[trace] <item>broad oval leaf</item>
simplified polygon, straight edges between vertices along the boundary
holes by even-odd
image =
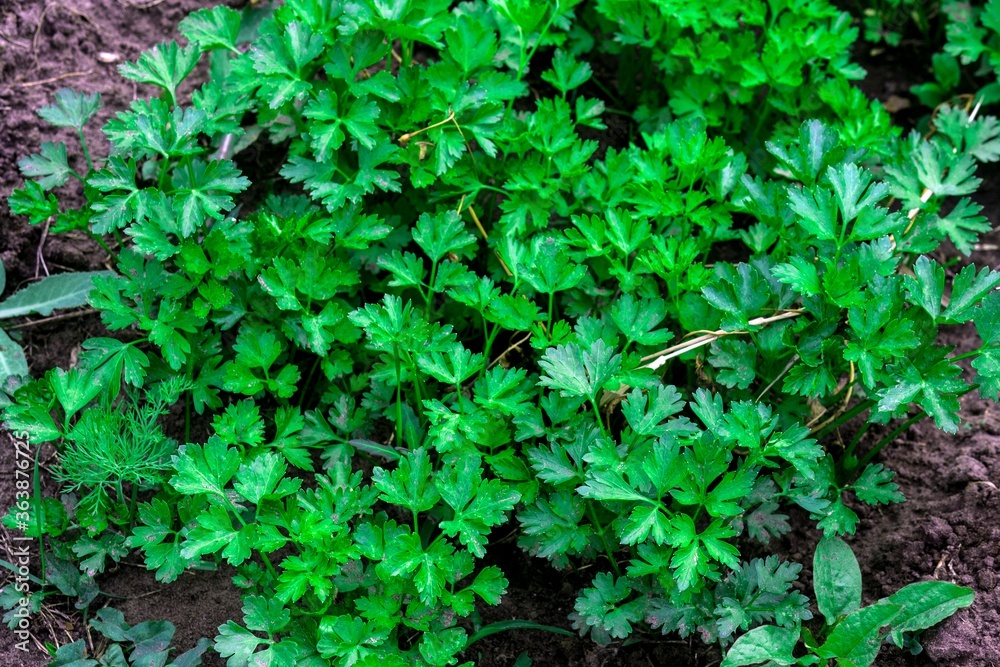
[[[770,661],[774,664],[781,665],[792,665],[796,663],[792,652],[799,638],[799,631],[796,627],[792,629],[775,626],[760,626],[739,637],[727,653],[720,667],[740,667],[748,665],[754,665]]]
[[[820,657],[828,659],[835,658],[839,660],[838,664],[844,664],[848,661],[857,667],[867,667],[872,664],[880,649],[885,634],[882,629],[891,624],[902,610],[902,606],[884,600],[875,604],[853,612],[840,622],[824,643],[816,652]]]
[[[902,632],[913,632],[929,628],[955,613],[959,609],[971,605],[975,598],[973,589],[942,581],[925,581],[911,584],[901,589],[887,599],[891,603],[902,605],[903,609],[894,620],[891,638],[896,645],[902,646]]]
[[[3,385],[10,376],[17,376],[28,375],[28,367],[24,352],[18,343],[14,341],[0,328],[0,385]]]
[[[0,319],[30,314],[49,315],[54,309],[78,307],[86,304],[88,294],[93,286],[92,279],[96,276],[112,274],[108,270],[97,272],[88,272],[59,274],[47,277],[22,290],[0,303]]]
[[[824,537],[817,546],[814,557],[814,588],[818,608],[825,618],[828,624],[833,625],[839,617],[850,614],[860,608],[862,587],[861,573],[857,560],[848,544],[838,537]]]

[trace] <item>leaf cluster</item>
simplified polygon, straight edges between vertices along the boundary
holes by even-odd
[[[137,100],[103,127],[112,152],[93,161],[81,130],[100,104],[96,97],[61,91],[42,117],[78,132],[83,160],[72,160],[65,144],[47,144],[20,164],[28,182],[11,196],[11,210],[55,231],[83,230],[104,245],[117,271],[94,277],[88,297],[110,334],[86,341],[77,368],[51,370],[14,391],[5,422],[59,452],[67,505],[33,499],[24,525],[73,557],[87,578],[136,549],[164,584],[190,569],[230,563],[244,598],[243,617],[221,625],[214,646],[230,665],[450,665],[468,657],[472,642],[507,625],[482,627],[478,609],[499,603],[509,584],[499,566],[485,563],[493,542],[515,528],[520,547],[557,567],[593,567],[592,584],[580,591],[571,620],[577,630],[605,643],[656,630],[731,645],[730,665],[760,636],[780,647],[757,662],[786,660],[813,612],[793,585],[800,567],[773,557],[746,560],[740,550],[789,532],[787,506],[803,507],[832,547],[859,522],[846,493],[871,506],[904,500],[878,453],[901,429],[926,416],[954,434],[964,393],[1000,396],[1000,272],[939,262],[943,242],[967,255],[990,226],[974,199],[979,164],[999,160],[997,118],[943,106],[931,134],[902,135],[851,82],[864,74],[849,58],[858,30],[829,2],[659,5],[623,0],[384,3],[289,0],[278,8],[200,9],[180,23],[184,41],[161,44],[119,69],[125,78],[156,87],[159,97]],[[835,645],[863,610],[844,605],[831,617],[827,584],[818,584],[817,601],[831,631],[822,644],[803,640],[819,659],[842,657]],[[983,340],[979,349],[961,356],[940,342],[942,330],[970,322]],[[250,185],[250,148],[279,156],[279,172]],[[629,137],[597,142],[611,113],[626,116]],[[185,80],[204,60],[211,76],[187,98]],[[843,447],[832,434],[856,417],[862,425]],[[82,186],[85,205],[72,209],[62,188]],[[975,385],[962,374],[961,359],[972,358]],[[899,621],[900,634],[927,626]]]

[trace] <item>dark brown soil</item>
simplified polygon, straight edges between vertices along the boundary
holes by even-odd
[[[946,439],[929,424],[922,424],[883,451],[886,462],[893,466],[908,502],[887,509],[863,512],[855,544],[866,580],[865,592],[873,598],[885,596],[912,581],[939,579],[971,587],[977,594],[975,603],[924,635],[925,656],[886,655],[884,665],[919,665],[930,664],[993,667],[1000,664],[1000,590],[996,566],[1000,557],[1000,528],[995,520],[1000,514],[1000,494],[993,480],[1000,480],[1000,419],[995,406],[969,399],[964,408],[973,426],[961,435]]]
[[[941,665],[949,667],[995,667],[1000,665],[1000,500],[1000,414],[994,404],[971,399],[964,404],[969,426],[957,436],[946,436],[924,423],[884,450],[880,459],[895,470],[907,503],[877,510],[858,508],[862,520],[853,544],[865,575],[865,601],[871,601],[920,579],[937,578],[973,587],[977,602],[924,636],[925,652],[917,657],[885,650],[876,664],[886,667]],[[107,256],[85,237],[46,238],[42,250],[45,266],[37,259],[43,231],[10,216],[5,197],[21,182],[15,162],[46,140],[64,140],[73,152],[76,138],[43,125],[35,113],[61,86],[101,93],[105,107],[86,135],[96,155],[107,151],[99,126],[138,95],[150,93],[118,78],[115,67],[157,42],[175,37],[176,23],[190,10],[215,3],[211,0],[66,0],[62,3],[37,0],[0,0],[0,254],[12,289],[50,270],[91,270],[104,267]],[[159,585],[138,563],[128,562],[99,578],[103,592],[126,599],[100,597],[94,605],[110,604],[122,610],[129,623],[165,618],[176,625],[175,645],[181,650],[192,647],[200,636],[213,637],[224,621],[241,618],[239,594],[230,581],[231,571],[189,573],[170,586]],[[659,637],[631,646],[600,647],[590,641],[533,631],[496,634],[476,644],[466,657],[482,667],[509,667],[524,651],[540,667],[652,666],[705,667],[719,664],[718,651],[672,637]],[[518,619],[567,628],[577,589],[589,582],[590,572],[558,572],[520,552],[510,539],[501,539],[490,551],[512,584],[500,607],[483,609],[483,622]],[[103,331],[96,314],[23,328],[23,340],[33,372],[74,363],[80,342]],[[62,644],[86,635],[81,615],[67,602],[53,602],[31,628],[38,641]],[[776,545],[781,556],[804,564],[803,583],[809,585],[812,550],[819,536],[805,517],[794,513],[795,531]],[[884,101],[892,94],[905,99],[910,77],[921,81],[923,72],[906,73],[906,64],[887,61],[884,67],[875,66],[866,90]],[[35,642],[27,654],[14,649],[14,635],[0,626],[0,665],[28,667],[45,664],[46,656]],[[0,509],[13,503],[14,451],[9,433],[0,434]],[[995,173],[986,182],[985,213],[995,225],[1000,221],[1000,198],[987,184],[999,182]],[[989,249],[972,258],[979,264],[997,268],[1000,254]],[[968,329],[954,332],[953,344],[969,346],[974,334]],[[0,558],[8,558],[12,536],[0,529]],[[205,664],[222,665],[217,655],[208,654]],[[59,490],[49,481],[45,492],[54,496]],[[1000,244],[996,233],[983,244]]]

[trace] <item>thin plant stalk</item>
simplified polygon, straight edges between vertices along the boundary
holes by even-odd
[[[466,644],[466,649],[478,641],[488,636],[502,632],[513,630],[538,630],[566,636],[575,637],[575,633],[565,629],[536,623],[535,622],[519,620],[508,620],[492,623],[483,627],[469,638]]]
[[[614,555],[614,553],[607,539],[606,532],[596,513],[592,504],[588,502],[587,507],[587,514],[599,535],[607,557],[614,571],[616,576],[622,576]]]
[[[39,444],[36,448],[33,470],[33,493],[35,505],[36,519],[39,530],[39,548],[41,572],[41,585],[44,590],[47,580],[45,553],[44,528],[45,524],[45,511],[42,503],[40,477],[40,462],[39,464],[41,445]]]

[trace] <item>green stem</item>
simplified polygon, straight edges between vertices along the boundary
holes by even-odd
[[[868,432],[871,423],[866,422],[863,427],[860,428],[852,439],[845,451],[845,458],[851,457],[864,434]]]
[[[45,553],[44,531],[45,521],[45,514],[44,507],[42,503],[40,477],[39,471],[40,467],[39,463],[41,446],[39,443],[36,448],[33,471],[33,495],[35,504],[36,518],[39,528],[39,548],[41,571],[41,585],[43,589],[46,587],[47,581]]]
[[[556,13],[553,11],[538,37],[534,45],[528,53],[527,56],[526,62],[524,62],[518,75],[518,80],[520,81],[525,67],[529,65],[534,56],[535,53],[542,43],[556,17]]]
[[[306,378],[306,382],[302,387],[302,391],[299,402],[300,409],[303,405],[307,391],[310,385],[316,371],[322,361],[322,357],[317,356],[317,357]]]
[[[160,164],[160,169],[157,180],[158,189],[164,192],[168,190],[166,182],[170,172],[169,167],[169,161],[164,158]]]
[[[518,70],[516,80],[520,82],[527,64],[525,45],[525,38],[523,29],[518,25],[516,25],[519,37],[520,48]],[[508,103],[508,113],[512,107],[513,101],[511,98]]]
[[[612,549],[608,541],[604,527],[598,518],[596,512],[592,503],[587,503],[587,514],[599,535],[607,557],[614,571],[616,576],[622,576]]]
[[[752,139],[756,140],[765,122],[770,115],[770,108],[767,104],[771,89],[769,85],[758,107],[758,117],[753,130]]]
[[[526,44],[526,38],[523,30],[520,25],[516,26],[518,31],[520,51],[518,69],[515,81],[520,82],[524,75],[525,71],[536,51],[539,47],[544,39],[555,18],[555,12],[552,13],[547,22],[540,33],[538,38],[532,48],[526,52],[525,48]],[[513,97],[508,101],[507,108],[508,115],[513,108]]]
[[[138,483],[133,480],[132,485],[129,512],[129,526],[130,532],[135,524],[135,520],[137,504]]]
[[[492,337],[490,334],[490,326],[483,311],[479,311],[481,325],[482,327],[482,335],[484,342],[485,340],[483,351],[484,358],[488,361],[489,359],[489,346]]]
[[[241,526],[241,528],[245,528],[248,524],[246,522],[243,518],[238,508],[233,501],[230,500],[229,497],[224,494],[220,494],[225,501],[228,505],[230,511],[235,515]]]
[[[227,496],[222,496],[228,504],[230,510],[236,517],[242,528],[246,528],[248,524],[243,518],[238,508]],[[278,578],[276,571],[268,556],[264,553],[258,552],[267,569],[272,576],[276,579]],[[257,519],[255,515],[255,524]]]
[[[277,573],[267,554],[257,551],[260,557],[267,569],[274,579],[278,578]],[[243,518],[238,509],[230,500],[229,502],[230,508],[233,512],[243,528],[247,527],[247,523]],[[255,514],[255,524],[259,519]]]
[[[490,357],[492,346],[501,328],[497,322],[493,327],[486,339],[483,352],[484,358],[488,360]],[[480,376],[486,371],[486,364],[484,364],[483,368],[480,372]]]
[[[619,55],[618,70],[618,88],[627,106],[635,106],[637,94],[636,68],[633,57],[629,57],[629,55],[626,51],[626,47],[622,47],[622,51]]]
[[[90,234],[91,238],[98,243],[113,261],[117,266],[118,262],[118,257],[116,253],[114,253],[101,237],[101,236],[91,231]]]
[[[476,379],[482,378],[487,371],[490,364],[491,349],[496,337],[500,330],[500,324],[494,324],[491,332],[484,317],[483,319],[483,330],[485,342],[483,350],[484,363],[477,374]]]
[[[548,300],[548,333],[550,341],[552,340],[552,336],[553,332],[552,329],[554,310],[554,292],[550,292]]]
[[[229,505],[229,510],[236,515],[236,520],[240,522],[240,528],[246,528],[247,524],[235,503],[227,496],[223,495]],[[268,572],[276,579],[278,578],[278,574],[274,569],[274,565],[271,564],[271,559],[267,557],[267,554],[260,553],[260,558],[267,567]]]
[[[410,67],[412,59],[412,45],[410,41],[401,39],[402,62],[401,66]]]
[[[465,648],[467,649],[476,642],[484,638],[497,633],[512,630],[539,630],[561,635],[575,637],[575,633],[564,629],[532,622],[519,620],[510,620],[492,623],[483,627],[469,638]]]
[[[0,559],[0,566],[9,570],[15,575],[20,575],[20,568],[7,560]],[[29,573],[27,576],[28,580],[40,587],[44,587],[44,582],[39,578]]]
[[[423,396],[428,395],[424,382],[422,373],[420,373],[415,359],[413,355],[407,352],[406,361],[408,367],[413,377],[413,381],[414,395],[417,407],[416,414],[422,428],[425,422],[423,412],[419,409],[423,404]]]
[[[949,358],[949,361],[954,362],[977,356],[981,354],[988,346],[984,345],[977,349],[954,357]]]
[[[824,434],[840,426],[854,418],[854,417],[875,405],[875,401],[869,399],[860,402],[852,408],[841,415],[835,420],[816,433],[812,435],[818,439]]]
[[[126,596],[122,596],[108,593],[104,591],[99,589],[99,594],[102,596],[114,599],[126,600],[130,599]]]
[[[276,580],[278,579],[278,575],[268,555],[263,553],[258,552],[267,569],[274,579]]]
[[[82,149],[89,171],[93,171],[94,167],[91,158],[88,148],[86,140],[82,131],[79,127],[77,130]]]
[[[416,403],[418,409],[416,411],[419,423],[423,425],[424,423],[422,407],[423,403],[423,396],[427,393],[423,387],[423,380],[421,374],[415,370],[415,366],[411,366],[411,372],[414,378],[413,385]]]
[[[430,319],[430,314],[431,306],[434,294],[433,286],[435,282],[438,265],[438,261],[433,261],[432,264],[428,286],[428,289],[425,296],[425,307],[424,318],[429,321]]]
[[[511,194],[503,188],[479,182],[476,182],[475,191],[468,194],[470,200],[474,200],[478,193],[483,190],[506,196]]]
[[[394,344],[393,349],[394,365],[397,384],[396,399],[396,434],[397,446],[403,446],[402,418],[401,374],[401,367],[399,355],[398,345]]]
[[[871,462],[885,446],[894,440],[913,425],[927,416],[926,411],[920,410],[912,417],[906,421],[881,440],[877,445],[862,458],[857,469],[861,470]]]
[[[187,391],[184,393],[185,397],[185,443],[190,442],[191,436],[191,391]]]
[[[605,428],[602,417],[600,413],[599,407],[595,399],[590,401],[594,415],[603,436],[607,438],[608,434]]]
[[[625,106],[622,100],[616,95],[596,77],[591,78],[591,80],[618,108],[606,106],[604,111],[631,118],[632,114],[619,107]]]

